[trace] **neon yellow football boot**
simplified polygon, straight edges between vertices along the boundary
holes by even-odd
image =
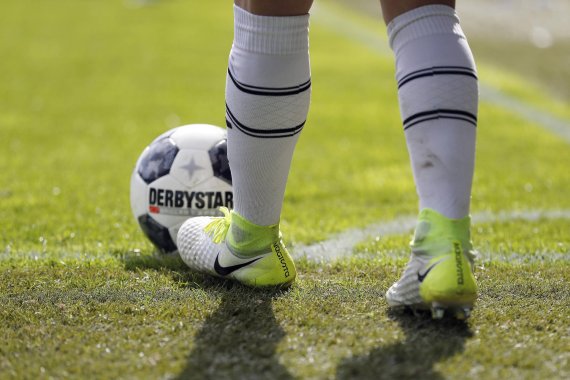
[[[219,277],[233,279],[246,285],[256,287],[279,286],[290,286],[296,278],[296,271],[294,263],[281,238],[278,224],[270,226],[261,226],[253,224],[235,212],[221,207],[224,217],[201,217],[191,218],[182,225],[178,233],[177,240],[178,250],[183,261],[191,268],[197,271]]]
[[[412,252],[410,260],[400,280],[393,284],[387,292],[386,297],[389,306],[394,307],[405,306],[420,309],[431,309],[433,318],[437,319],[442,318],[446,309],[460,319],[468,318],[474,305],[477,295],[477,287],[473,272],[473,263],[475,255],[470,238],[470,218],[466,217],[462,219],[449,219],[431,209],[423,209],[420,213],[413,241],[410,243]]]

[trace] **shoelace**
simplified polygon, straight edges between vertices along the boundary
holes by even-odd
[[[204,228],[204,231],[212,237],[212,241],[216,244],[221,243],[225,238],[228,232],[230,226],[231,220],[231,214],[229,209],[225,207],[220,207],[219,210],[223,213],[223,217],[217,217]]]

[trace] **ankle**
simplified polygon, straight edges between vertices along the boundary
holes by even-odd
[[[434,210],[427,208],[423,208],[419,215],[414,237],[411,243],[412,250],[417,253],[424,252],[431,254],[438,254],[447,251],[452,247],[454,242],[460,242],[464,252],[472,251],[472,245],[470,237],[470,215],[463,218],[457,219],[448,218]]]
[[[231,223],[229,232],[226,238],[226,243],[232,250],[236,254],[246,256],[258,254],[261,251],[265,252],[269,246],[280,238],[279,228],[279,224],[263,226],[252,223],[234,211],[231,211]]]

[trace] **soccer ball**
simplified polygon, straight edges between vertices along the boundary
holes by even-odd
[[[233,197],[231,175],[227,155],[227,139],[225,130],[216,126],[204,124],[191,124],[172,129],[157,137],[142,153],[137,162],[131,177],[130,196],[132,212],[144,233],[162,253],[177,253],[176,238],[179,228],[188,218],[196,216],[217,216],[221,214],[218,208],[224,206],[229,208],[233,207]]]

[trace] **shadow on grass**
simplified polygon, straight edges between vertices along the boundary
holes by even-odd
[[[280,364],[276,355],[276,346],[286,334],[276,320],[272,308],[272,299],[279,296],[280,291],[266,291],[249,289],[239,285],[235,285],[230,289],[222,291],[221,305],[207,318],[194,339],[194,344],[186,366],[177,379],[217,379],[221,378],[234,379],[238,378],[249,379],[293,379],[286,368]]]
[[[389,345],[377,347],[365,355],[353,357],[342,361],[337,369],[337,379],[443,379],[446,378],[435,370],[435,364],[464,351],[465,341],[473,335],[467,323],[453,319],[445,319],[434,322],[428,314],[414,315],[409,309],[399,311],[389,311],[389,317],[398,322],[405,335],[405,340]]]
[[[175,379],[212,379],[225,378],[264,379],[292,379],[291,375],[285,367],[280,364],[276,352],[276,347],[286,334],[276,320],[272,307],[273,300],[286,294],[286,291],[252,289],[235,283],[197,274],[189,270],[179,258],[160,256],[124,256],[126,270],[153,269],[166,272],[175,280],[189,287],[199,287],[221,302],[217,309],[207,316],[200,329],[189,344],[191,349],[185,368]],[[449,318],[434,322],[428,313],[417,315],[408,310],[388,311],[389,318],[396,322],[404,333],[404,339],[388,345],[382,345],[363,355],[343,359],[337,368],[337,379],[441,379],[445,377],[434,368],[436,364],[464,351],[465,341],[473,335],[467,323]]]
[[[124,265],[126,271],[150,270],[154,270],[171,277],[173,281],[184,287],[199,287],[207,288],[212,286],[212,278],[192,271],[182,260],[177,254],[169,255],[154,252],[152,255],[144,254],[124,254],[119,257]],[[220,284],[220,280],[214,282]]]
[[[280,364],[276,355],[276,347],[286,334],[278,323],[273,312],[272,303],[274,299],[286,294],[287,290],[271,289],[253,289],[241,285],[192,272],[178,257],[133,255],[122,257],[127,270],[151,269],[168,272],[174,280],[185,283],[192,287],[199,287],[216,298],[221,298],[220,306],[207,317],[191,343],[191,350],[185,367],[175,379],[218,379],[222,378],[233,379],[237,378],[250,379],[293,379],[286,368]]]
[[[140,269],[169,270],[179,272],[188,272],[189,268],[184,263],[180,257],[176,254],[171,255],[156,253],[150,254],[144,254],[128,253],[120,255],[120,258],[124,265],[126,270],[132,271]]]

